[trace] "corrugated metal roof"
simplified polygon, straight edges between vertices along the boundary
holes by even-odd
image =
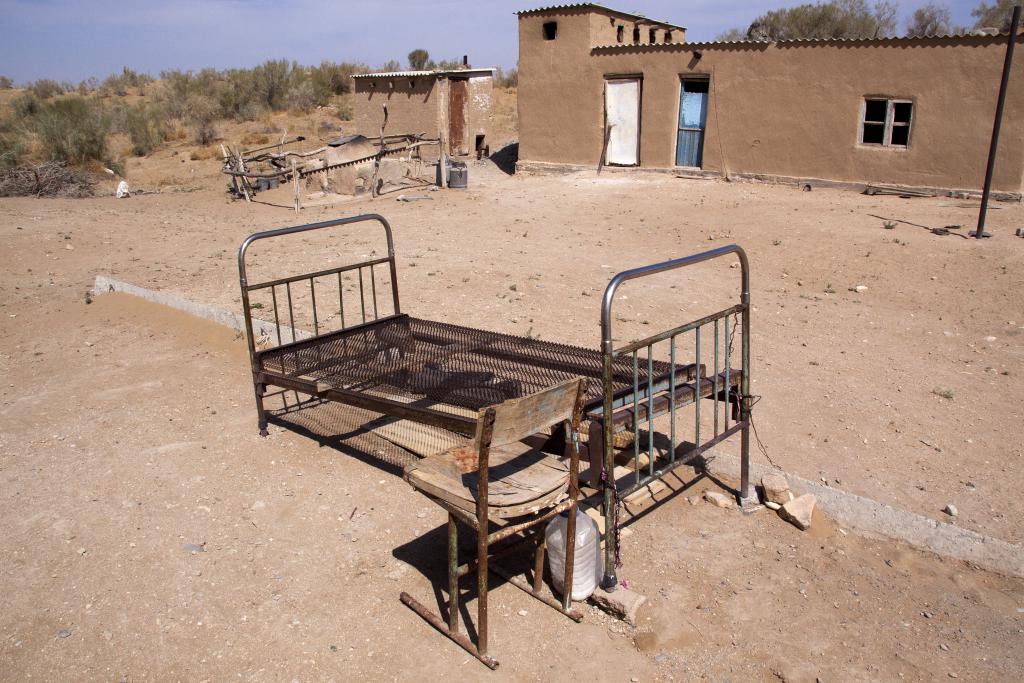
[[[992,38],[1009,36],[1009,32],[1005,31],[997,34],[981,34],[973,32],[943,34],[925,37],[900,36],[873,38],[806,38],[779,40],[749,40],[655,43],[625,43],[594,46],[591,50],[598,50],[648,48],[706,48],[727,46],[746,47],[755,47],[773,44],[784,45],[847,44],[863,44],[888,42],[911,43],[939,39],[972,38]]]
[[[595,3],[568,3],[518,11],[516,14],[520,16],[525,15],[535,14],[567,9],[591,8],[617,15],[645,21],[655,24],[685,31],[685,27],[654,19],[638,14],[613,9],[603,5]]]
[[[412,71],[380,72],[360,74],[354,74],[352,78],[382,78],[405,77],[443,76],[452,75],[469,75],[489,73],[492,74],[497,70],[493,67],[475,68],[451,70],[428,70]]]

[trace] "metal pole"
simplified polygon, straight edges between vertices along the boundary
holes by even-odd
[[[977,226],[974,236],[978,239],[987,236],[984,230],[994,168],[998,146],[998,141],[1015,46],[1017,41],[1021,9],[1021,4],[1016,4],[1013,9],[1007,47],[998,97],[985,178]]]

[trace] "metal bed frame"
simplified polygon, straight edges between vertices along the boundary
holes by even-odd
[[[745,252],[737,244],[622,272],[610,280],[601,302],[601,350],[594,350],[411,317],[401,312],[392,228],[382,215],[369,214],[254,233],[243,241],[238,256],[241,295],[260,434],[267,436],[267,414],[264,403],[268,387],[276,387],[287,404],[287,391],[335,402],[472,436],[477,409],[539,391],[576,376],[587,378],[584,418],[589,424],[588,449],[595,487],[602,488],[605,526],[605,590],[617,586],[619,500],[695,459],[739,432],[741,469],[738,495],[743,506],[755,502],[749,483],[749,431],[751,423],[749,266]],[[741,270],[741,298],[732,306],[641,339],[616,346],[612,333],[612,310],[617,290],[627,282],[731,255],[738,257]],[[245,254],[254,242],[317,230],[377,223],[386,235],[387,255],[302,274],[249,284]],[[296,328],[293,286],[305,287],[308,282],[313,334]],[[253,319],[251,295],[269,291],[273,322]],[[701,441],[701,397],[713,401],[712,437]],[[693,442],[684,441],[676,425],[686,407],[694,408]],[[677,363],[677,341],[691,334],[694,338],[693,363]],[[624,434],[632,446],[632,468],[616,467],[616,455],[629,455],[629,448],[616,448],[616,437]],[[358,290],[358,307],[353,307],[349,295],[349,317],[356,315],[356,324],[346,324],[345,279],[354,276],[348,291]],[[655,419],[669,420],[667,449],[655,445]],[[705,341],[704,353],[713,359],[711,374],[702,361],[702,330],[714,326],[710,354]],[[391,312],[381,313],[388,301],[375,271],[387,269]],[[740,369],[730,367],[734,336],[741,335]],[[336,302],[322,292],[337,289],[337,310],[325,318],[318,313]],[[547,444],[560,452],[566,436],[555,432]],[[667,347],[668,361],[654,359],[655,351]],[[283,302],[287,302],[287,322],[283,316]],[[646,448],[641,445],[645,426]]]

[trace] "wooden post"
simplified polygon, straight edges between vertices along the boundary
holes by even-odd
[[[247,203],[252,201],[248,189],[248,181],[245,176],[241,176],[239,183],[242,189],[245,198]],[[237,164],[239,172],[245,173],[246,171],[240,150],[237,154]]]
[[[294,208],[297,214],[300,210],[300,175],[297,169],[296,161],[293,157],[291,160],[291,168],[294,190]]]

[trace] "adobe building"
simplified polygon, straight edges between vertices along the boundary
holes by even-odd
[[[471,154],[487,145],[493,89],[494,68],[473,68],[464,70],[383,72],[354,75],[354,118],[357,131],[371,139],[379,136],[383,117],[383,105],[387,104],[388,114],[386,134],[422,134],[431,138],[443,137],[448,155],[459,156]],[[437,146],[426,146],[422,152],[424,158],[437,159]]]
[[[815,179],[861,184],[870,183],[937,189],[978,190],[983,184],[999,84],[1008,37],[967,35],[946,37],[685,43],[685,28],[587,3],[519,11],[519,167],[526,169],[621,166],[799,182]],[[1024,188],[1024,59],[1013,64],[993,182],[994,196],[1019,199]]]

